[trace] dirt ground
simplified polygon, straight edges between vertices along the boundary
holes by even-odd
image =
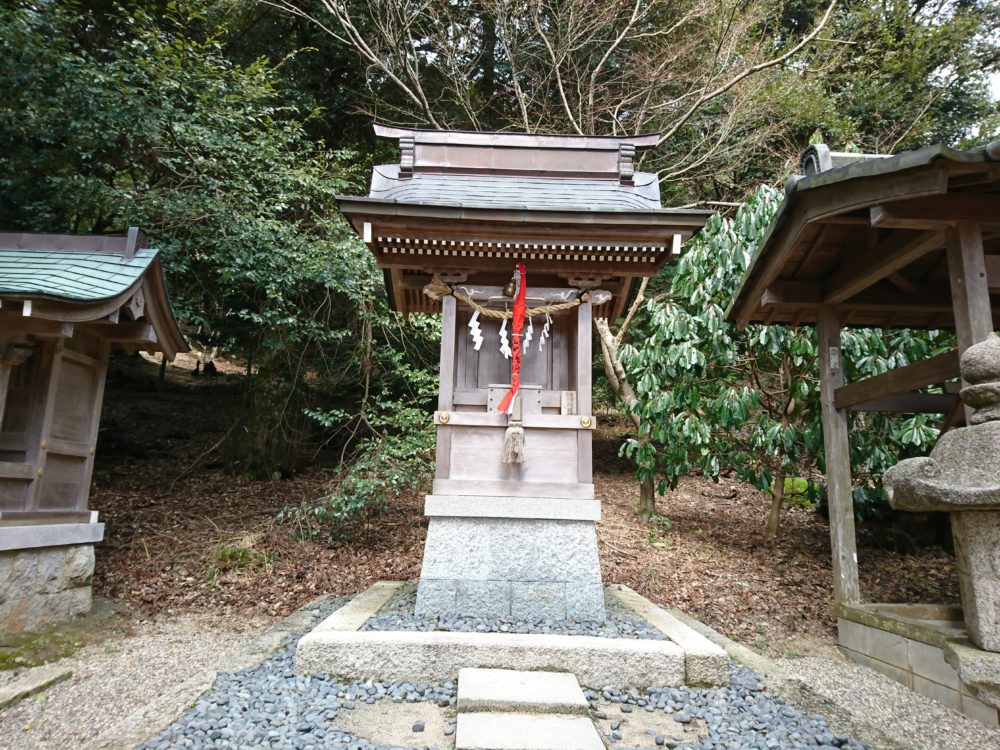
[[[166,384],[156,389],[156,365],[135,363],[108,381],[91,502],[106,524],[106,540],[98,547],[95,591],[152,612],[169,609],[231,614],[283,616],[323,592],[353,593],[381,579],[417,578],[426,529],[419,495],[395,503],[388,513],[347,542],[300,541],[296,525],[274,523],[278,510],[320,497],[335,475],[322,463],[293,479],[252,480],[220,464],[212,448],[232,425],[239,399],[239,374],[193,377],[193,359],[168,368]],[[828,526],[813,509],[786,508],[779,540],[766,540],[762,531],[770,502],[753,488],[729,480],[716,485],[691,476],[657,502],[660,521],[643,525],[633,511],[638,491],[612,440],[595,449],[595,484],[604,509],[598,538],[605,581],[625,583],[657,602],[678,607],[753,649],[777,655],[821,653],[831,647],[834,621],[829,612],[831,580]],[[858,534],[862,592],[869,601],[945,602],[959,599],[953,557],[937,546],[906,555],[881,549],[864,529]]]

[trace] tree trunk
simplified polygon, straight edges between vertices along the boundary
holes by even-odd
[[[655,500],[655,484],[653,476],[643,477],[640,483],[640,497],[638,507],[638,514],[641,521],[647,524],[656,513]]]
[[[779,472],[775,475],[772,490],[772,502],[769,516],[765,531],[766,536],[772,539],[777,538],[780,525],[780,516],[784,498],[785,478],[784,474]]]

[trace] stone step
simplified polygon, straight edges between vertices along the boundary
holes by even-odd
[[[460,750],[606,750],[604,745],[593,723],[588,717],[550,714],[502,713],[473,713],[458,714],[455,749]]]
[[[458,682],[457,707],[460,712],[487,712],[500,713],[507,712],[573,714],[587,714],[588,705],[575,675],[569,673],[478,668],[464,668],[459,671]]]

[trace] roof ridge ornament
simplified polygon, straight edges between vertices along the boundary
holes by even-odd
[[[405,134],[400,136],[399,140],[400,156],[400,161],[399,178],[411,178],[414,172],[415,158],[415,139],[413,134]]]
[[[619,146],[618,163],[619,173],[619,181],[621,185],[634,186],[634,157],[637,149],[633,143],[621,143]]]

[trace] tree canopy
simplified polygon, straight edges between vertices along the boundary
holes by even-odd
[[[140,224],[162,251],[173,301],[190,337],[222,347],[245,363],[244,412],[224,443],[231,468],[263,476],[294,471],[324,446],[334,446],[346,469],[351,457],[366,456],[318,513],[336,523],[384,500],[385,474],[401,489],[422,478],[421,462],[433,440],[425,418],[435,386],[437,323],[417,315],[406,321],[389,310],[378,269],[337,212],[336,194],[364,192],[371,163],[395,158],[371,136],[371,118],[421,126],[612,134],[657,131],[664,136],[642,166],[659,174],[665,205],[710,205],[733,213],[715,216],[675,272],[654,281],[611,358],[634,389],[626,404],[635,420],[635,440],[628,445],[644,477],[668,484],[694,466],[713,476],[731,467],[764,490],[778,477],[820,465],[813,332],[776,326],[733,332],[721,315],[774,208],[774,192],[809,139],[821,136],[834,148],[890,152],[938,141],[967,145],[997,137],[999,118],[987,84],[1000,67],[996,32],[1000,8],[987,0],[795,0],[750,2],[546,0],[528,2],[389,0],[164,0],[153,3],[21,2],[0,9],[0,84],[8,96],[0,116],[0,224],[6,231],[119,232]],[[922,416],[897,425],[870,414],[853,449],[863,492],[876,491],[883,467],[934,438],[934,424]],[[844,338],[862,375],[936,351],[945,339],[902,331],[859,331]]]

